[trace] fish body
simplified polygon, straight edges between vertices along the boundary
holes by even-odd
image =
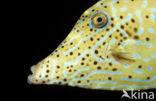
[[[28,82],[34,84],[53,84],[75,86],[79,87],[92,89],[113,90],[121,90],[123,89],[128,90],[149,89],[156,88],[156,0],[101,0],[84,12],[71,31],[65,40],[47,57],[38,63],[38,64],[31,67],[33,74],[28,77]]]

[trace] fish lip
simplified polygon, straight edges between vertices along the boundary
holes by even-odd
[[[36,73],[36,71],[35,71],[37,66],[35,65],[31,66],[31,69],[30,69],[32,73],[33,74],[28,75],[27,82],[29,84],[33,84],[34,82],[34,77]]]

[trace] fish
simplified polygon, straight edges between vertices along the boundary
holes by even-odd
[[[67,85],[73,87],[78,87],[88,89],[111,90],[132,90],[156,89],[156,0],[99,0],[92,6],[85,11],[80,17],[73,28],[68,35],[58,47],[48,56],[36,64],[31,67],[32,74],[28,75],[28,83],[36,85],[40,84],[47,85]]]

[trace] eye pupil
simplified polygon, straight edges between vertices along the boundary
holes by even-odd
[[[102,18],[100,16],[97,20],[98,22],[102,22]]]

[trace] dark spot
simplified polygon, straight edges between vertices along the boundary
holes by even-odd
[[[113,68],[112,71],[117,71],[117,68]]]
[[[123,16],[120,16],[120,19],[123,19]]]
[[[151,39],[147,37],[146,40],[147,41],[149,41]]]
[[[148,19],[150,17],[147,15],[144,17]]]
[[[126,38],[128,37],[124,37],[124,40],[128,39]]]
[[[88,57],[89,57],[89,54],[85,55]]]
[[[109,31],[109,28],[107,28],[106,31]]]
[[[42,81],[43,85],[45,82],[46,81]]]
[[[47,76],[49,75],[45,75],[45,78],[49,77]]]
[[[84,65],[83,61],[81,64],[82,65]]]
[[[70,68],[69,72],[73,71],[71,70]]]
[[[77,81],[77,83],[81,83],[81,81]]]
[[[82,58],[83,62],[85,59],[86,58]]]
[[[127,27],[128,26],[128,22],[126,22]]]
[[[73,45],[72,41],[70,44],[71,45]]]
[[[62,80],[66,82],[68,80],[66,79]]]
[[[124,26],[123,25],[119,26],[122,28],[120,29],[124,29]]]
[[[94,65],[97,65],[97,61],[94,61]]]
[[[115,30],[118,32],[119,32],[119,29]]]
[[[151,77],[147,77],[147,80],[151,79],[149,78]]]
[[[99,66],[96,68],[99,70],[102,68]]]
[[[91,36],[90,40],[93,41],[93,38]]]
[[[91,31],[93,31],[92,27],[90,30]]]
[[[108,80],[112,80],[112,78],[110,77],[108,77]]]
[[[113,37],[111,36],[113,35],[109,35],[109,38]]]
[[[114,19],[112,16],[111,20],[113,21]]]
[[[118,4],[121,2],[117,1],[117,5]]]
[[[95,54],[98,54],[98,50],[95,50]]]
[[[138,68],[142,68],[141,64],[140,66],[139,64]]]
[[[130,75],[127,77],[130,79],[133,77]]]
[[[84,77],[84,74],[81,74],[80,77]]]
[[[73,52],[70,52],[70,55],[73,55]]]
[[[133,19],[130,20],[132,21],[130,22],[135,23],[135,20]]]
[[[137,32],[139,30],[136,28],[134,28],[134,31]]]
[[[114,24],[111,24],[111,27],[114,27]]]
[[[110,61],[109,66],[112,66],[112,63]]]
[[[123,35],[121,32],[120,34],[121,38]]]
[[[134,39],[138,40],[139,38],[140,37],[136,35],[135,34]]]
[[[97,38],[98,42],[100,39],[101,38]]]
[[[89,81],[91,80],[87,80],[87,83],[91,82]]]
[[[81,53],[78,53],[78,55],[81,55]]]
[[[57,69],[61,68],[59,67],[61,66],[57,66]]]
[[[103,45],[107,44],[105,43],[107,42],[103,42]]]
[[[59,54],[56,56],[59,57]]]
[[[106,4],[104,7],[105,8],[107,8]]]
[[[45,71],[48,73],[49,73],[49,70]]]

